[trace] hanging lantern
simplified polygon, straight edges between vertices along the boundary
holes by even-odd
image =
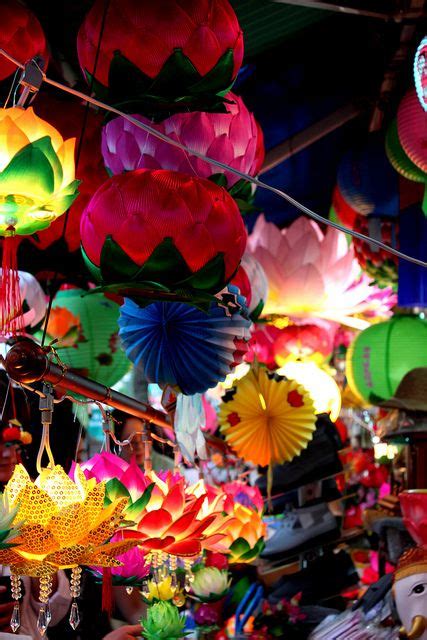
[[[44,318],[46,311],[46,296],[38,281],[29,273],[18,270],[20,295],[19,298],[22,305],[21,309],[16,308],[15,311],[19,314],[12,317],[4,319],[4,330],[6,334],[13,334],[17,332],[20,327],[26,327],[27,330],[36,327]],[[0,278],[2,273],[0,269]]]
[[[388,129],[386,137],[386,151],[388,159],[396,171],[408,180],[424,184],[426,178],[425,174],[417,165],[413,163],[404,150],[399,139],[397,120],[394,119]],[[422,190],[420,187],[420,200],[422,197]]]
[[[315,414],[328,413],[333,422],[338,418],[341,407],[341,394],[338,386],[334,379],[327,373],[321,369],[313,362],[305,362],[287,361],[277,372],[277,373],[295,381],[303,386],[307,391],[314,403]]]
[[[4,236],[3,247],[1,299],[1,332],[5,334],[7,322],[19,312],[21,305],[16,260],[16,235],[28,235],[45,228],[68,208],[77,196],[78,181],[74,180],[74,139],[65,140],[51,125],[36,116],[31,107],[24,111],[20,106],[0,110],[0,130],[4,141],[0,154],[0,235]]]
[[[367,276],[361,274],[360,268],[354,256],[353,248],[348,246],[344,233],[329,227],[324,234],[317,223],[303,217],[299,218],[286,229],[279,230],[274,224],[266,222],[264,216],[260,214],[248,241],[248,248],[262,266],[268,278],[269,292],[263,312],[264,315],[275,314],[287,316],[293,320],[308,322],[315,318],[362,329],[369,325],[367,317],[359,318],[361,314],[374,316],[384,312],[384,305],[389,308],[396,303],[389,290],[379,291]]]
[[[225,114],[196,112],[176,114],[155,125],[148,119],[139,115],[133,115],[137,120],[151,126],[172,139],[211,158],[218,160],[252,176],[257,175],[263,163],[264,157],[264,148],[262,132],[257,122],[240,97],[230,93],[226,96],[227,101]],[[235,199],[249,201],[253,199],[252,185],[229,171],[224,170],[172,146],[140,129],[122,117],[117,117],[104,126],[102,138],[102,149],[105,165],[111,174],[117,174],[137,169],[164,169],[194,174],[204,178],[208,178],[227,188]]]
[[[90,272],[98,283],[140,283],[142,290],[156,288],[161,291],[177,289],[216,293],[231,279],[237,269],[246,245],[246,233],[238,207],[226,191],[207,180],[164,170],[139,170],[111,178],[96,192],[82,216],[81,233],[83,255]]]
[[[427,361],[427,321],[415,316],[397,315],[387,321],[373,325],[358,335],[348,350],[346,372],[349,384],[356,395],[363,398],[365,402],[375,404],[392,397],[404,375],[414,368],[419,367],[424,367]]]
[[[273,325],[261,324],[255,324],[252,333],[248,352],[245,356],[245,362],[252,362],[256,361],[268,367],[268,369],[273,370],[277,368],[274,350],[275,343],[281,334],[281,329],[280,329]]]
[[[418,99],[424,111],[427,111],[427,36],[425,36],[418,47],[415,55],[414,64],[414,75],[416,91],[418,96]]]
[[[0,0],[0,22],[2,26],[0,33],[0,48],[4,50],[20,62],[23,63],[35,57],[41,57],[43,69],[46,70],[49,56],[46,39],[39,21],[35,15],[22,3],[17,0]],[[16,66],[1,55],[0,66],[0,81],[4,80],[16,72]]]
[[[427,132],[426,114],[423,108],[420,104],[415,91],[409,91],[402,100],[399,106],[397,117],[397,129],[400,142],[404,150],[411,162],[415,164],[424,175],[424,186],[427,181],[427,152],[426,148]],[[423,207],[426,212],[427,204],[425,201]]]
[[[224,379],[242,359],[248,348],[250,321],[245,316],[244,299],[233,293],[234,288],[230,286],[228,295],[236,295],[235,309],[229,309],[221,305],[221,300],[213,302],[206,313],[186,304],[157,302],[142,308],[127,298],[121,310],[119,322],[120,329],[119,334],[124,344],[128,357],[138,366],[143,379],[161,386],[170,385],[175,386],[183,393],[190,395],[197,393],[202,393]]]
[[[383,137],[373,133],[362,146],[356,147],[347,153],[342,160],[338,169],[337,182],[340,192],[347,203],[360,215],[384,218],[396,218],[403,208],[419,200],[419,191],[416,185],[399,177],[393,169],[385,153]]]
[[[13,548],[0,550],[0,563],[11,568],[12,596],[16,601],[11,623],[14,632],[20,627],[19,608],[19,599],[21,595],[20,576],[38,577],[40,581],[40,599],[41,604],[37,624],[38,631],[43,637],[50,622],[49,597],[52,590],[53,576],[58,569],[70,568],[72,572],[70,591],[73,598],[70,616],[70,624],[75,629],[79,623],[79,615],[76,600],[80,593],[81,565],[116,566],[120,563],[113,558],[136,545],[132,539],[117,543],[105,543],[120,526],[122,511],[127,500],[119,498],[104,508],[105,485],[87,480],[77,464],[74,477],[70,479],[59,465],[42,470],[36,481],[32,482],[23,466],[18,464],[4,491],[11,507],[16,509],[15,522],[22,522],[19,535],[15,540]]]
[[[358,214],[347,202],[344,198],[338,186],[335,186],[333,194],[332,202],[332,206],[337,216],[339,221],[345,226],[349,228],[353,228],[354,223]]]
[[[332,356],[333,347],[334,331],[329,331],[323,327],[311,324],[306,324],[302,325],[294,325],[283,328],[274,344],[274,348],[275,360],[279,366],[283,366],[286,362],[298,360],[309,361],[313,361],[320,365]]]
[[[352,239],[355,255],[361,267],[373,280],[380,288],[391,287],[395,290],[397,289],[398,273],[398,258],[389,252],[367,241],[354,237]],[[398,241],[399,225],[393,221],[389,220],[382,220],[378,218],[368,218],[358,215],[354,224],[354,230],[365,235],[380,241],[391,247],[398,249]]]
[[[268,294],[268,281],[265,273],[261,265],[250,252],[245,252],[242,259],[240,267],[232,281],[233,284],[238,287],[241,293],[246,299],[246,303],[251,318],[254,322],[261,314]]]
[[[315,427],[315,416],[313,403],[307,391],[298,383],[270,373],[261,366],[250,371],[244,378],[240,379],[230,391],[226,393],[220,406],[219,419],[221,430],[227,442],[237,455],[246,461],[263,466],[289,461],[300,454],[312,438]]]
[[[68,367],[76,370],[104,385],[111,386],[117,383],[130,368],[130,363],[120,345],[118,334],[119,305],[100,293],[85,295],[85,291],[76,288],[60,289],[54,298],[47,327],[47,341],[58,340],[55,348],[61,361]]]
[[[97,0],[87,15],[79,31],[77,45],[79,61],[86,79],[90,82],[96,65],[94,88],[99,96],[105,96],[108,89],[110,101],[121,103],[130,110],[145,114],[165,112],[220,109],[223,97],[230,89],[242,63],[243,53],[243,37],[235,13],[228,0],[202,0],[182,3],[177,0],[165,0],[155,3],[150,0],[111,0],[105,13],[104,0]],[[102,27],[103,33],[98,54],[99,33]]]

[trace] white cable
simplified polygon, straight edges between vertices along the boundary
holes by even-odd
[[[156,129],[115,108],[72,88],[50,79],[43,73],[44,81],[48,84],[94,105],[109,112],[122,117],[140,129],[163,141],[213,165],[230,172],[239,177],[261,188],[271,192],[285,200],[305,214],[318,222],[325,224],[351,236],[370,243],[400,258],[422,267],[427,267],[427,262],[406,254],[378,240],[356,231],[349,229],[318,214],[301,203],[285,192],[220,161],[209,157],[195,150],[189,148],[183,144],[170,138]],[[23,70],[26,66],[18,61],[0,47],[0,54]]]

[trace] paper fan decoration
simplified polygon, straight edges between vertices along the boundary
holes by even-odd
[[[211,303],[208,314],[184,303],[157,302],[142,308],[129,299],[125,299],[125,303],[122,307],[119,320],[120,329],[119,334],[124,344],[128,357],[138,366],[144,379],[161,386],[168,385],[176,386],[182,393],[189,395],[202,393],[224,379],[242,359],[248,348],[250,321],[241,314],[243,298],[235,293],[237,289],[230,287],[227,295],[235,298],[235,308],[231,310],[220,301]]]
[[[245,377],[236,382],[235,386],[224,396],[219,413],[220,429],[230,447],[245,461],[263,466],[290,461],[304,450],[313,436],[316,418],[313,402],[305,388],[293,380],[289,380],[270,372],[263,367],[252,368]]]

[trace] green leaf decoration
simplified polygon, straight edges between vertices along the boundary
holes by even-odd
[[[151,497],[152,492],[155,485],[152,482],[147,488],[139,499],[129,506],[126,510],[126,517],[134,519],[144,510],[149,501]]]
[[[222,56],[214,67],[194,85],[192,87],[192,94],[198,94],[213,93],[222,95],[226,95],[232,87],[234,82],[233,78],[234,64],[234,53],[232,49],[228,49]]]
[[[224,253],[219,253],[213,258],[203,267],[189,278],[181,282],[182,285],[190,286],[195,289],[200,289],[214,293],[218,292],[226,285],[225,274]]]
[[[54,190],[54,174],[52,166],[46,154],[50,152],[49,148],[54,152],[51,144],[50,137],[46,136],[36,141],[25,146],[15,155],[7,166],[0,174],[0,189],[2,193],[14,194],[28,191],[28,185],[31,184],[31,190],[35,197],[44,200],[49,198]]]
[[[81,248],[81,252],[83,259],[85,265],[87,269],[96,282],[101,282],[102,278],[101,269],[94,264],[88,257],[82,245]]]
[[[102,248],[100,260],[100,268],[102,276],[102,280],[106,282],[116,282],[132,280],[137,276],[140,268],[113,239],[111,235],[106,237]]]
[[[130,499],[130,494],[126,487],[116,478],[113,478],[107,481],[106,486],[105,493],[109,500],[112,502],[119,498],[125,497]]]
[[[251,550],[251,548],[249,544],[244,538],[240,537],[234,541],[230,547],[230,551],[237,557],[241,556],[247,553]]]

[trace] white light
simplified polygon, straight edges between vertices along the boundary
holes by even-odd
[[[375,446],[375,444],[379,444],[380,442],[380,438],[377,436],[373,436],[372,438],[372,442]]]

